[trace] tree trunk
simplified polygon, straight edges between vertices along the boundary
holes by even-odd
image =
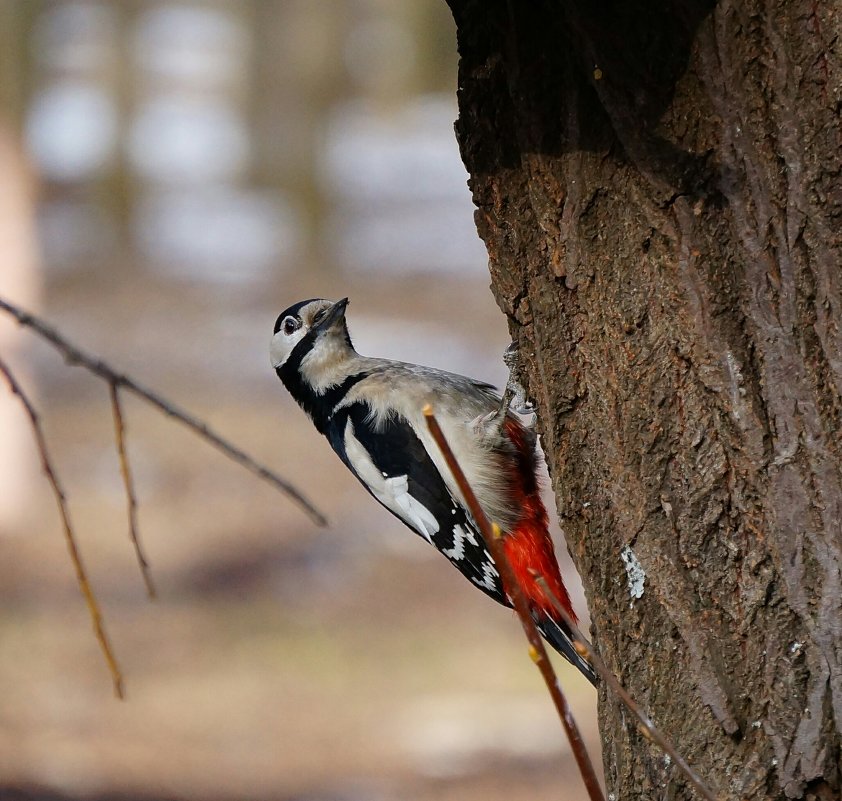
[[[722,799],[839,799],[842,722],[842,293],[842,133],[842,3],[838,0],[643,3],[638,0],[448,0],[457,23],[460,58],[458,140],[471,177],[478,229],[488,249],[493,291],[520,348],[526,385],[535,402],[562,526],[585,584],[596,644],[609,665]],[[695,798],[679,773],[639,735],[629,717],[603,689],[600,710],[608,791],[617,799]]]

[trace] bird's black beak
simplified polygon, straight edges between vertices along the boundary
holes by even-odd
[[[322,330],[327,330],[333,327],[335,323],[344,318],[344,313],[349,301],[347,297],[338,301],[331,307],[323,320],[319,323],[318,328]]]

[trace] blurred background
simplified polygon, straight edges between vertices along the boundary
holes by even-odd
[[[127,398],[128,445],[140,503],[140,527],[160,596],[147,602],[131,549],[106,387],[0,316],[0,353],[37,400],[85,558],[127,681],[127,702],[115,701],[64,546],[55,505],[39,469],[26,418],[3,385],[0,398],[0,800],[297,799],[578,799],[583,789],[559,725],[512,612],[498,608],[366,495],[286,394],[268,364],[268,340],[278,311],[303,298],[351,296],[350,329],[360,352],[425,363],[502,383],[506,326],[489,290],[485,251],[475,232],[471,200],[455,140],[456,45],[453,22],[443,0],[267,0],[215,2],[0,0],[0,295],[44,315],[68,337],[194,413],[297,484],[331,519],[322,530],[285,499],[168,419]],[[596,760],[595,693],[560,659],[557,665]],[[586,610],[560,535],[554,532],[577,609]]]

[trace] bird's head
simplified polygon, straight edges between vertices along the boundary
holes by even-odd
[[[293,305],[280,314],[275,324],[270,346],[270,360],[276,371],[291,370],[304,374],[317,371],[321,377],[327,377],[333,365],[337,366],[354,353],[345,319],[345,310],[348,303],[348,297],[335,302],[323,299],[306,300]]]

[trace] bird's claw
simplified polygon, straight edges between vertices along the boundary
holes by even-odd
[[[527,398],[525,389],[515,377],[520,368],[519,349],[514,341],[504,350],[503,361],[509,369],[509,377],[503,399],[507,410],[512,409],[516,414],[527,416],[535,413],[535,405]]]

